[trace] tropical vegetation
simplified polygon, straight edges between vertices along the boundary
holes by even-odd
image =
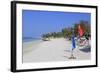
[[[47,37],[50,41],[50,38],[60,38],[60,37],[72,39],[71,38],[73,34],[76,36],[78,36],[78,25],[80,25],[84,30],[84,35],[90,35],[91,31],[91,27],[89,22],[85,21],[80,21],[79,23],[75,23],[74,26],[70,27],[63,28],[60,32],[50,32],[42,35],[43,40],[44,39],[47,39]]]

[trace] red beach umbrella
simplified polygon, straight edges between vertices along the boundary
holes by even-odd
[[[80,25],[78,25],[78,32],[81,38],[83,36],[84,32],[84,31]]]

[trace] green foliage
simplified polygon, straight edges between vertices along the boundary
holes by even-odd
[[[42,38],[58,38],[62,37],[67,38],[65,37],[70,38],[71,38],[73,34],[76,36],[78,36],[78,25],[80,25],[84,31],[84,35],[89,35],[91,32],[91,28],[90,24],[86,21],[80,21],[79,23],[75,23],[73,27],[64,28],[60,31],[62,32],[52,32],[45,34],[42,35]]]

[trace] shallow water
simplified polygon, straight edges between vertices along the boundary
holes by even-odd
[[[33,41],[42,40],[39,38],[29,38],[27,37],[25,38],[26,37],[22,38],[22,41],[25,42],[29,42]]]
[[[31,52],[31,51],[36,49],[39,44],[43,42],[41,39],[35,39],[31,38],[33,39],[30,38],[28,39],[24,39],[23,41],[23,45],[22,47],[23,51],[23,55],[25,53]]]

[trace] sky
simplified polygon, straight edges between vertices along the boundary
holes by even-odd
[[[72,12],[65,12],[51,11],[47,11],[31,10],[23,10],[22,13],[22,36],[25,37],[40,38],[41,38],[41,35],[49,32],[59,32],[63,29],[62,28],[70,27],[74,26],[75,23],[79,23],[81,20],[88,21],[90,24],[91,15],[90,13],[86,13]]]

